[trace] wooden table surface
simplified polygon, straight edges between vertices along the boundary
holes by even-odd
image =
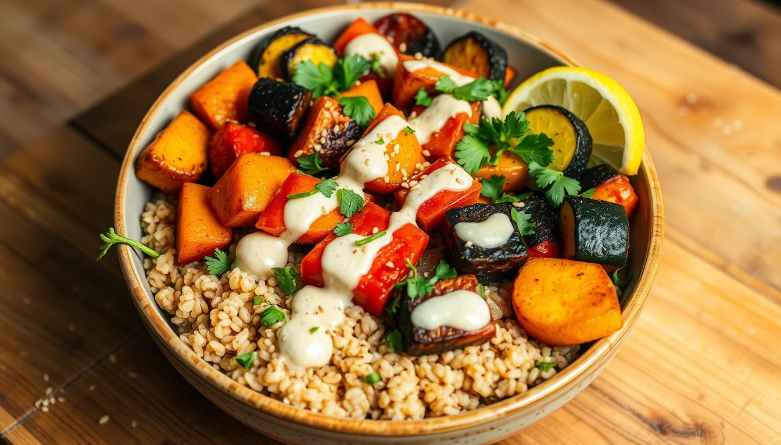
[[[506,22],[541,37],[585,65],[613,76],[631,93],[640,108],[663,190],[667,225],[661,265],[644,313],[617,357],[592,385],[567,406],[503,443],[781,443],[781,126],[781,95],[779,91],[603,0],[556,0],[518,3],[512,0],[475,0],[458,2],[457,7]],[[9,443],[273,443],[224,414],[196,392],[174,370],[150,340],[130,302],[114,254],[97,264],[98,234],[111,226],[114,191],[119,164],[131,135],[146,109],[172,78],[211,47],[242,30],[287,13],[324,4],[315,0],[269,2],[184,52],[94,108],[0,163],[0,324],[0,434]],[[40,400],[53,397],[56,403],[44,407]]]

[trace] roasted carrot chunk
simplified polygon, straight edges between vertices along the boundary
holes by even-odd
[[[358,18],[351,23],[334,43],[333,47],[340,55],[344,55],[345,48],[350,41],[361,35],[371,33],[380,34],[378,30],[369,22],[363,18]]]
[[[213,79],[191,94],[190,98],[192,109],[202,120],[214,130],[218,129],[222,124],[229,120],[244,122],[248,119],[247,108],[247,100],[252,87],[257,80],[257,75],[244,61],[240,60],[224,70]]]
[[[265,153],[276,156],[282,156],[282,145],[278,140],[253,128],[236,123],[228,122],[221,127],[213,137],[211,141],[208,155],[211,172],[215,178],[219,179],[240,155],[247,153]]]
[[[177,261],[180,265],[200,260],[213,253],[215,249],[221,249],[229,245],[232,239],[232,230],[222,224],[211,206],[208,197],[210,187],[194,183],[188,183],[183,185],[179,195],[178,211],[176,222],[176,245]]]
[[[384,105],[384,102],[376,81],[374,80],[367,80],[355,85],[349,90],[340,94],[344,97],[353,97],[364,96],[372,106],[376,114],[379,114]]]
[[[435,90],[434,87],[438,79],[447,74],[437,70],[437,64],[414,71],[409,71],[404,66],[404,62],[415,60],[412,56],[400,55],[399,62],[395,74],[392,95],[393,103],[400,108],[405,108],[413,104],[414,98],[418,91],[423,88],[432,94]],[[465,70],[439,63],[463,75],[476,78],[478,76]]]
[[[167,193],[177,193],[184,183],[198,181],[206,171],[207,165],[207,153],[210,136],[209,128],[187,111],[182,111],[164,130],[157,134],[153,142],[143,150],[136,163],[136,173],[137,177]]]
[[[504,176],[505,179],[503,184],[502,191],[504,192],[521,190],[526,187],[526,182],[528,178],[528,166],[515,154],[505,151],[500,157],[497,165],[485,165],[480,168],[475,178],[490,180],[490,176]]]
[[[245,227],[252,226],[266,207],[283,182],[295,169],[287,158],[256,153],[242,154],[217,182],[210,194],[210,201],[222,224],[229,227]]]

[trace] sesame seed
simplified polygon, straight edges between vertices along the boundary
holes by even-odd
[[[326,143],[326,139],[325,137],[321,137],[319,141],[321,143],[319,144],[324,144]]]
[[[333,129],[333,133],[335,134],[339,132],[341,127],[337,124],[338,125],[335,125]]]
[[[46,373],[44,373],[42,377],[44,382],[48,382],[49,380],[49,375]]]
[[[104,425],[109,422],[110,418],[111,417],[107,414],[105,415],[104,415],[98,419],[98,423],[101,425]]]
[[[425,148],[422,152],[423,155],[427,157],[431,156],[431,154],[429,150],[425,150]]]
[[[421,52],[416,52],[414,56],[415,58],[415,59],[419,60],[423,59],[423,56]]]
[[[51,394],[53,390],[53,388],[51,387],[47,387],[45,391],[45,395],[47,395],[47,396]]]
[[[248,122],[248,126],[252,127],[250,128],[255,128],[256,126],[257,125],[253,122]]]
[[[418,190],[420,187],[420,185],[418,184],[413,186],[409,189],[412,191]]]
[[[385,264],[385,265],[390,268],[393,268],[394,266],[393,262],[389,261]]]
[[[62,403],[65,402],[65,398],[63,397],[57,397],[58,402]]]
[[[419,183],[419,181],[417,180],[411,180],[409,183],[410,186],[413,186]]]
[[[401,42],[403,43],[400,43],[398,48],[400,52],[405,53],[407,49],[407,46],[405,42]]]
[[[384,178],[384,181],[387,183],[391,182],[390,181],[390,179],[388,175],[387,174]]]
[[[414,111],[413,110],[410,114],[408,119],[411,120],[415,118],[416,116],[417,118],[417,113]]]
[[[347,147],[352,145],[355,143],[355,140],[351,139],[346,142]]]
[[[473,243],[472,241],[468,241],[465,243],[465,247],[470,247],[474,244]]]
[[[47,406],[43,406],[41,409],[42,412],[48,412],[49,410]]]
[[[294,154],[294,157],[299,157],[303,155],[303,150],[299,150],[301,149],[297,150]]]
[[[356,85],[356,86],[361,84],[361,81],[359,80],[357,80],[354,85]]]
[[[403,176],[406,177],[408,176],[408,174],[406,170],[407,169],[402,168],[401,171]]]
[[[328,135],[328,131],[325,129],[321,131],[321,135],[322,137],[326,137]]]
[[[464,182],[461,178],[456,178],[456,182],[459,184],[462,184],[463,186]]]
[[[400,163],[397,163],[396,166],[396,171],[399,171],[400,169]]]
[[[514,207],[521,208],[525,206],[526,205],[522,202],[513,202],[512,204]]]

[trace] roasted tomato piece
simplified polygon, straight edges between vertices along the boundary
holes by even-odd
[[[466,207],[455,208],[446,212],[446,216],[441,230],[441,234],[446,256],[461,274],[473,274],[485,281],[495,282],[512,276],[527,259],[529,254],[526,245],[511,217],[511,206],[505,202],[498,204],[477,204]]]
[[[436,102],[444,99],[450,101],[450,96],[438,96],[431,107],[413,106],[412,115],[416,117],[410,119],[411,124],[417,129],[417,135],[423,149],[423,154],[429,159],[437,159],[444,156],[453,156],[456,144],[464,137],[465,133],[463,129],[465,123],[478,124],[480,116],[480,102],[470,102],[471,114],[460,112],[454,115],[452,109],[442,110]],[[426,126],[431,124],[421,124],[433,120],[430,114],[443,112],[447,112],[448,117],[441,128],[429,134],[424,134]],[[440,105],[450,105],[446,103]]]
[[[353,290],[353,301],[374,315],[381,316],[396,283],[403,279],[408,274],[407,262],[416,263],[428,244],[428,236],[413,224],[407,222],[392,232],[390,242],[379,249],[372,262],[369,271],[361,277],[357,285]],[[367,203],[364,208],[349,220],[354,228],[352,233],[344,236],[359,240],[388,229],[392,213],[373,203]],[[301,264],[301,272],[304,283],[324,287],[323,258],[326,247],[339,237],[331,233],[305,256]],[[368,248],[370,242],[361,246],[356,245],[356,249]]]
[[[211,172],[216,179],[220,178],[240,155],[247,153],[267,153],[274,156],[281,156],[283,148],[280,142],[271,136],[244,125],[228,122],[221,127],[211,139],[208,155]]]
[[[393,314],[394,324],[401,332],[406,354],[417,356],[431,354],[436,354],[477,344],[490,340],[494,336],[495,328],[487,303],[480,295],[477,278],[473,275],[464,275],[449,279],[441,280],[436,283],[432,292],[422,297],[416,298],[409,298],[404,287],[398,288],[394,299],[395,308]],[[457,291],[466,291],[476,294],[476,298],[466,299],[470,304],[465,308],[454,305],[447,301],[442,301],[443,306],[466,313],[473,317],[487,314],[487,324],[474,330],[465,330],[445,325],[430,329],[416,325],[414,321],[413,312],[423,304],[437,298],[447,298]],[[455,316],[452,314],[440,314],[446,319]],[[455,303],[463,301],[458,299]]]
[[[557,226],[557,216],[554,210],[543,195],[536,192],[521,201],[523,205],[519,209],[531,215],[529,223],[534,225],[534,234],[524,236],[524,240],[529,250],[529,257],[535,257],[554,258],[558,256],[560,247],[561,239]]]
[[[396,13],[382,17],[375,22],[374,25],[378,31],[389,39],[395,47],[402,53],[414,56],[419,53],[422,57],[431,58],[438,58],[441,51],[441,47],[437,38],[433,31],[427,27],[425,23],[413,15],[401,13]]]
[[[481,184],[475,180],[467,173],[451,157],[442,157],[422,171],[411,178],[410,183],[410,188],[399,189],[394,195],[397,207],[402,208],[406,206],[415,212],[416,221],[421,228],[428,233],[436,231],[442,223],[446,211],[453,208],[474,204],[480,195]],[[411,199],[410,203],[406,202]]]
[[[581,190],[584,191],[594,188],[594,194],[590,197],[594,199],[616,203],[622,205],[625,209],[628,218],[630,218],[636,209],[639,200],[627,176],[623,175],[608,164],[604,164],[587,169],[582,175],[579,180],[581,184]]]

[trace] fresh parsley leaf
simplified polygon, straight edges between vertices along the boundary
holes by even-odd
[[[453,95],[457,100],[474,101],[485,101],[492,94],[495,88],[493,83],[485,78],[480,77],[469,83],[461,86],[456,86],[455,82],[448,76],[442,76],[437,81],[435,85],[436,90]]]
[[[209,274],[217,276],[221,276],[231,270],[230,264],[228,260],[228,254],[220,249],[214,249],[214,257],[209,256],[205,257],[205,260]]]
[[[328,170],[328,168],[322,165],[322,159],[318,152],[314,152],[308,155],[299,157],[297,159],[299,166],[303,173],[308,174],[313,176]]]
[[[424,88],[421,87],[416,94],[414,98],[415,100],[415,104],[421,106],[427,107],[431,105],[432,99]]]
[[[620,269],[618,269],[612,273],[611,277],[614,284],[620,288],[622,288],[628,284],[629,280],[630,279],[622,280],[618,275]]]
[[[112,226],[106,234],[101,234],[99,235],[103,243],[100,247],[99,253],[97,257],[98,261],[106,255],[111,246],[118,243],[126,244],[139,249],[148,256],[152,258],[158,258],[162,253],[156,251],[143,244],[122,236],[116,234]]]
[[[511,216],[513,220],[516,224],[521,235],[524,236],[535,234],[534,228],[536,224],[530,221],[531,215],[523,211],[520,211],[513,207],[511,209]]]
[[[538,134],[529,134],[517,141],[515,146],[509,147],[509,151],[519,156],[523,161],[527,163],[535,162],[541,165],[549,165],[555,158],[554,152],[550,149],[554,144],[553,140],[544,133]]]
[[[379,54],[373,53],[371,56],[371,70],[375,73],[379,75],[380,77],[385,78],[385,73],[381,63]]]
[[[312,334],[316,332],[319,328],[320,327],[313,327],[309,329],[310,334]]]
[[[435,270],[435,277],[437,281],[441,279],[448,279],[457,277],[457,272],[455,268],[451,267],[445,260],[441,260],[438,264]]]
[[[398,329],[395,329],[385,337],[381,342],[381,344],[386,344],[390,346],[392,350],[396,353],[400,353],[404,350],[403,345],[401,333]]]
[[[439,279],[453,278],[457,276],[457,271],[453,268],[445,261],[441,260],[435,270],[434,274],[430,279],[419,275],[416,267],[409,262],[405,265],[412,271],[412,276],[396,284],[399,287],[406,287],[406,291],[409,298],[414,298],[421,297],[429,293],[433,290],[434,286]]]
[[[581,194],[582,197],[588,198],[592,198],[595,192],[595,188],[592,187]]]
[[[543,372],[546,372],[555,367],[557,363],[555,362],[549,362],[535,361],[535,366]]]
[[[337,189],[339,185],[334,179],[327,179],[321,182],[320,182],[315,185],[315,189],[325,196],[325,197],[330,198]]]
[[[389,316],[390,315],[394,315],[396,312],[398,308],[399,301],[401,296],[401,293],[402,292],[398,291],[394,293],[394,297],[392,301],[387,305],[385,309]]]
[[[263,303],[263,297],[259,296],[260,295],[255,295],[253,298],[253,304],[255,305],[259,305]]]
[[[493,85],[493,90],[491,94],[494,96],[501,105],[504,105],[510,93],[504,88],[504,81],[495,80],[497,81],[492,81]]]
[[[339,201],[340,209],[340,213],[346,217],[350,218],[364,207],[365,203],[361,196],[350,190],[342,188],[337,191],[337,200]]]
[[[566,195],[577,195],[580,191],[580,183],[575,179],[564,176],[564,173],[548,167],[543,167],[535,162],[529,163],[529,174],[536,179],[537,185],[541,188],[548,188],[545,194],[549,202],[555,207],[559,207]]]
[[[405,134],[408,135],[413,134],[417,131],[408,125],[405,129]]]
[[[236,356],[235,360],[240,366],[246,370],[250,368],[254,361],[255,352],[249,352],[244,354]]]
[[[505,180],[505,176],[500,176],[492,175],[488,180],[484,179],[480,179],[481,185],[482,183],[481,195],[491,199],[495,203],[516,202],[522,200],[521,196],[510,195],[502,191],[503,185]]]
[[[435,86],[435,90],[445,93],[451,93],[456,87],[455,83],[450,76],[445,75],[441,77],[436,81]]]
[[[343,114],[352,118],[359,127],[366,127],[375,117],[375,113],[374,109],[366,97],[362,96],[357,96],[355,97],[341,97],[339,103],[343,108]]]
[[[271,268],[277,278],[278,286],[286,295],[291,295],[295,292],[297,283],[296,282],[296,278],[300,278],[302,275],[290,267],[280,268],[282,267]]]
[[[374,372],[370,374],[369,374],[364,377],[365,382],[371,385],[373,385],[381,381],[381,378],[379,374],[380,373]]]
[[[327,65],[323,63],[316,65],[312,60],[306,60],[295,65],[294,72],[292,79],[294,83],[312,91],[312,100],[324,95],[331,95],[337,93],[338,87],[333,77],[332,69]]]
[[[384,138],[380,137],[378,140],[374,141],[374,144],[380,145],[384,145],[386,144],[384,140]]]
[[[485,289],[483,284],[482,283],[478,283],[477,287],[478,291],[478,294],[484,299],[486,299]]]
[[[263,326],[267,327],[271,326],[280,322],[286,321],[286,317],[283,311],[276,306],[272,305],[266,309],[261,313],[261,321]]]
[[[353,54],[338,60],[334,66],[333,71],[333,79],[337,82],[339,92],[347,91],[354,85],[356,81],[368,71],[371,67],[371,62],[361,56]]]
[[[334,233],[339,237],[347,235],[353,232],[354,231],[354,227],[351,223],[347,222],[342,222],[344,223],[338,223],[334,229]]]
[[[488,145],[475,135],[471,134],[466,134],[457,144],[455,154],[458,164],[462,166],[467,172],[473,175],[477,174],[480,168],[490,160],[491,154]]]
[[[304,192],[296,194],[293,194],[287,195],[287,199],[290,200],[305,198],[314,195],[318,193],[318,190],[312,190],[310,191]]]
[[[383,236],[388,232],[385,231],[381,231],[371,236],[356,241],[355,244],[358,246],[362,246],[371,242]]]

